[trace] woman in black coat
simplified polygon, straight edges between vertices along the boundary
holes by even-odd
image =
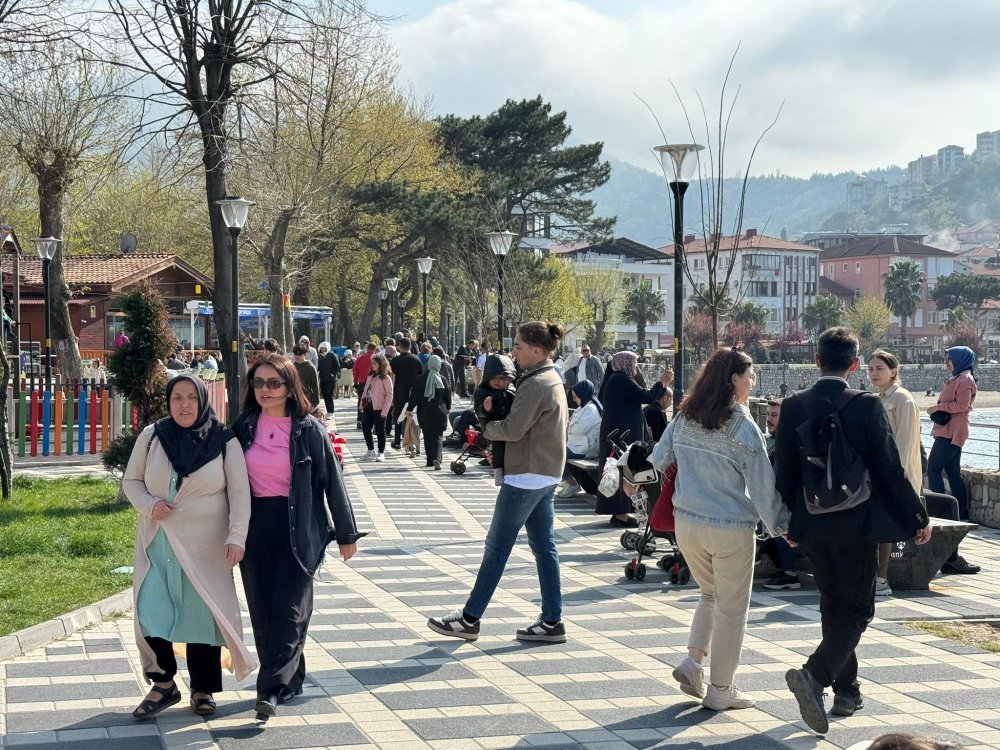
[[[646,439],[643,406],[659,399],[673,380],[673,371],[668,368],[657,383],[646,391],[636,380],[638,358],[634,352],[620,351],[613,356],[609,365],[610,373],[602,383],[600,400],[604,406],[599,438],[600,468],[602,472],[610,450],[609,435],[619,447]],[[632,507],[631,499],[619,490],[610,498],[598,493],[595,513],[599,515],[611,514],[610,524],[614,526],[637,527],[637,521],[628,515]]]
[[[443,435],[448,425],[448,417],[451,406],[451,392],[440,375],[442,360],[438,355],[431,355],[428,359],[427,368],[415,382],[410,391],[409,402],[411,410],[415,410],[424,440],[424,453],[427,466],[439,471],[441,467],[441,444]]]

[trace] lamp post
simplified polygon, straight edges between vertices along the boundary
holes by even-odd
[[[388,332],[386,330],[386,302],[389,292],[385,288],[378,290],[378,295],[380,302],[381,327],[380,331],[383,340],[389,336]]]
[[[400,279],[395,277],[385,279],[385,287],[391,294],[391,300],[389,310],[389,320],[390,330],[388,335],[392,335],[397,329],[395,325],[395,311],[397,299],[396,294]]]
[[[505,230],[488,233],[488,237],[491,249],[497,259],[498,287],[497,327],[499,340],[498,345],[501,350],[503,347],[504,321],[503,298],[503,260],[510,250],[512,241],[517,236],[511,232]]]
[[[422,335],[426,341],[429,339],[427,324],[427,286],[428,276],[434,262],[434,258],[429,257],[417,258],[418,271],[423,275],[423,328]]]
[[[190,348],[193,361],[195,346],[195,320],[199,310],[201,302],[198,300],[190,300],[186,302],[185,306],[189,314],[190,322]]]
[[[42,264],[42,272],[44,303],[44,328],[45,384],[46,390],[51,391],[52,385],[51,356],[51,298],[50,265],[61,240],[53,237],[46,237],[33,239]],[[13,283],[19,283],[16,278]]]
[[[405,299],[400,296],[396,301],[399,311],[399,327],[401,330],[405,328],[404,317],[404,310],[407,303]],[[416,347],[415,341],[413,343],[414,347]]]
[[[238,237],[246,221],[252,202],[241,197],[229,197],[214,202],[220,207],[223,219],[230,232],[231,246],[231,305],[232,323],[230,349],[230,362],[226,374],[229,381],[228,393],[229,399],[227,422],[231,424],[239,410],[240,392],[240,365],[239,348],[240,344],[239,307],[239,282]]]
[[[674,231],[674,364],[673,413],[678,415],[683,393],[684,378],[683,371],[683,308],[684,296],[683,273],[684,252],[683,247],[683,197],[689,183],[697,168],[698,160],[698,152],[704,147],[697,144],[658,145],[654,150],[659,154],[662,171],[673,195],[674,207],[673,225]]]

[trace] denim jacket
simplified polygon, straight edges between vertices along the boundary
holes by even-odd
[[[767,455],[764,438],[745,406],[737,404],[730,419],[719,430],[708,430],[681,415],[672,420],[650,456],[651,463],[661,471],[675,461],[678,467],[673,501],[675,517],[695,525],[734,529],[753,529],[761,519],[772,535],[779,535],[787,530],[789,514],[775,488],[775,477]]]

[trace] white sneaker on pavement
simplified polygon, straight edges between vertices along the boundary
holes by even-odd
[[[709,683],[706,695],[702,703],[705,708],[717,711],[732,709],[742,709],[754,707],[755,703],[753,696],[743,692],[732,685],[724,689],[719,688]]]
[[[374,460],[377,454],[375,450],[369,450],[359,459],[362,461],[369,461]]]
[[[578,484],[570,484],[566,483],[557,493],[557,497],[562,498],[568,498],[573,497],[582,492],[582,487]]]
[[[385,462],[385,454],[383,453],[378,453],[375,459],[377,463],[378,462]]]
[[[705,688],[703,680],[704,668],[696,662],[688,655],[675,668],[672,673],[673,678],[678,681],[681,691],[690,696],[700,699],[705,698]]]

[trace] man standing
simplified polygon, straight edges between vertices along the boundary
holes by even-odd
[[[320,382],[317,369],[307,358],[308,349],[305,344],[300,343],[293,347],[293,363],[297,372],[305,394],[310,404],[310,412],[315,411],[319,403],[320,397]]]
[[[318,369],[321,393],[328,415],[334,415],[334,393],[340,374],[341,366],[339,357],[330,350],[330,344],[325,341],[318,346],[319,364]]]
[[[463,398],[468,396],[467,382],[465,378],[465,369],[470,363],[470,352],[471,348],[474,344],[474,340],[469,340],[467,344],[463,344],[459,346],[455,353],[454,363],[459,395]]]
[[[305,357],[313,366],[318,368],[319,359],[317,350],[311,346],[310,340],[308,336],[303,335],[300,338],[298,343],[306,348],[306,352]]]
[[[402,414],[413,385],[420,376],[423,370],[423,366],[419,358],[411,352],[411,340],[404,337],[398,341],[398,352],[392,361],[393,395],[392,416],[387,427],[387,434],[391,432],[392,422]],[[393,433],[392,447],[397,450],[401,448],[402,426],[397,422]],[[414,410],[413,404],[410,410]]]
[[[834,694],[833,714],[849,716],[864,706],[857,679],[858,664],[855,649],[873,614],[878,542],[899,542],[916,537],[917,545],[929,541],[931,532],[929,518],[903,471],[884,410],[875,395],[848,389],[848,376],[858,368],[858,338],[846,328],[827,329],[819,338],[816,360],[821,376],[813,388],[783,400],[776,436],[775,469],[777,488],[792,513],[787,538],[792,546],[801,545],[809,558],[821,596],[822,640],[802,669],[789,669],[785,681],[797,700],[803,721],[816,732],[824,735],[830,727],[823,703],[823,688],[832,685]],[[863,462],[871,488],[867,500],[845,509],[819,513],[812,496],[807,507],[799,427],[838,411],[842,435],[838,448],[846,441]],[[847,479],[834,476],[834,489]]]
[[[594,384],[595,390],[599,390],[603,377],[603,368],[599,361],[593,357],[589,345],[584,344],[581,348],[580,355],[580,359],[575,367],[577,382],[584,379],[588,380]]]

